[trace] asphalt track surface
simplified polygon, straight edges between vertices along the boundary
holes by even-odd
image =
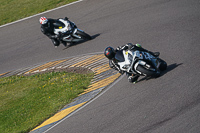
[[[81,43],[64,50],[62,45],[55,50],[50,40],[41,33],[38,21],[40,16],[37,16],[11,25],[0,28],[0,38],[1,42],[0,49],[0,73],[2,73],[44,62],[82,54],[90,53],[101,52],[109,45],[115,47],[129,42],[142,44],[143,47],[152,51],[158,51],[162,54],[159,56],[168,63],[168,69],[157,79],[144,80],[134,85],[129,83],[125,76],[118,82],[108,89],[105,93],[83,108],[47,132],[49,133],[54,132],[65,133],[63,132],[76,133],[91,133],[95,132],[102,133],[123,133],[200,133],[200,92],[199,75],[200,61],[199,56],[200,44],[200,5],[199,0],[82,0],[84,1],[44,14],[44,16],[55,18],[67,16],[76,23],[78,27],[93,36],[93,40],[87,42]]]

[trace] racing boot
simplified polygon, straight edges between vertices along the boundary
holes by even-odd
[[[53,43],[55,48],[57,48],[60,44],[60,42],[56,39],[51,39],[52,43]]]

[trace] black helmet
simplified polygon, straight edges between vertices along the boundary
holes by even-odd
[[[111,47],[110,46],[108,47],[104,50],[104,55],[109,59],[113,59],[115,56],[115,50]]]

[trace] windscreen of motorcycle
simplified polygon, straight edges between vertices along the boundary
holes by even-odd
[[[125,60],[123,53],[123,51],[121,50],[119,51],[117,51],[115,57],[115,59],[119,62],[124,62]]]
[[[57,29],[59,29],[65,27],[65,24],[62,22],[57,20],[54,24],[53,22],[54,27]]]

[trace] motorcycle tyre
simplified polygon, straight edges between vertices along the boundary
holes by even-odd
[[[146,74],[147,77],[155,77],[156,78],[160,76],[160,72],[156,72],[156,71],[149,70],[145,68],[141,65],[138,65],[137,70],[141,72],[142,73]]]
[[[91,40],[93,38],[88,34],[84,32],[78,31],[77,30],[77,34],[81,36],[82,38],[87,40]]]
[[[163,60],[159,58],[159,62],[161,63],[159,67],[160,71],[165,71],[167,68],[167,63]]]

